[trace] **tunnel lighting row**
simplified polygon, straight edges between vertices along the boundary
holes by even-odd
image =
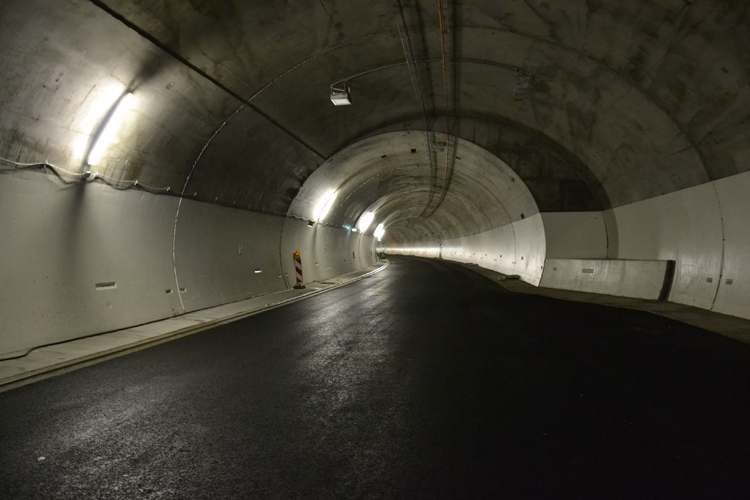
[[[132,93],[126,93],[120,97],[107,117],[94,141],[86,160],[88,166],[99,164],[105,151],[113,141],[123,122],[128,112],[134,108],[134,97]],[[336,190],[328,190],[319,202],[316,211],[315,221],[322,222],[335,202],[337,195]],[[371,212],[364,212],[355,227],[343,226],[354,232],[365,232],[373,222],[375,214]],[[333,103],[338,105],[349,104],[348,98],[349,88],[346,82],[339,82],[344,84],[338,88],[332,87],[331,97],[334,101],[334,92],[338,93],[338,98],[343,98],[346,102]],[[372,234],[380,241],[385,232],[384,226],[381,222]]]
[[[328,190],[319,200],[315,212],[315,221],[322,222],[330,211],[337,197],[337,192],[334,190]],[[354,227],[345,224],[342,228],[356,232],[365,232],[371,225],[376,215],[372,212],[364,212],[360,217],[357,223]],[[373,234],[379,241],[385,233],[384,224],[380,223],[376,228]]]
[[[129,111],[134,108],[134,97],[132,93],[127,93],[121,96],[110,111],[93,143],[86,160],[87,165],[92,166],[100,162],[104,153],[113,141]],[[337,197],[336,190],[328,190],[320,200],[316,209],[315,220],[319,222],[323,221],[332,207]],[[374,219],[374,212],[365,212],[360,218],[356,227],[343,226],[354,232],[360,231],[365,232],[370,226]],[[379,240],[384,235],[384,224],[380,223],[373,234]],[[348,93],[348,87],[344,81],[343,92]],[[332,86],[332,98],[334,89]],[[335,89],[340,91],[343,89]]]
[[[113,141],[116,133],[120,128],[128,112],[134,108],[134,97],[132,93],[125,93],[117,102],[102,126],[101,131],[95,139],[86,160],[87,165],[92,166],[100,162],[105,151]],[[315,221],[322,222],[335,202],[337,195],[336,190],[328,190],[319,202],[316,211]],[[365,212],[360,218],[355,227],[343,226],[355,232],[359,231],[365,232],[373,222],[375,213]],[[381,222],[373,233],[379,241],[385,233],[384,226]],[[348,86],[344,85],[344,92],[348,93]]]
[[[360,218],[357,226],[359,227],[360,231],[365,232],[369,228],[372,223],[374,219],[374,213],[370,212],[365,212]],[[379,241],[381,239],[385,232],[383,224],[381,222],[376,228],[373,234]]]

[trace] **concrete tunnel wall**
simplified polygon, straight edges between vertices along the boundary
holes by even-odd
[[[442,257],[462,262],[473,263],[508,274],[517,274],[534,285],[644,298],[655,299],[662,285],[663,268],[654,267],[655,261],[675,260],[674,280],[667,300],[750,319],[750,231],[747,217],[750,212],[750,172],[723,179],[601,212],[543,213],[534,218],[459,239],[442,241]],[[440,243],[434,240],[404,245],[385,245],[387,252],[436,258],[441,255]]]
[[[507,274],[518,274],[523,280],[538,286],[541,279],[544,262],[546,243],[541,215],[537,214],[532,217],[477,234],[445,240],[441,242],[436,240],[402,244],[384,244],[385,253],[424,257],[441,258],[467,263],[472,263]]]
[[[299,246],[314,255],[304,257],[307,279],[322,278],[366,265],[376,223],[387,225],[386,245],[410,253],[448,258],[486,265],[536,284],[655,298],[654,262],[675,261],[675,277],[668,300],[744,317],[750,317],[750,237],[745,220],[750,196],[750,91],[747,59],[749,7],[736,2],[645,2],[638,0],[599,2],[445,2],[445,13],[433,2],[203,2],[165,0],[149,6],[133,0],[10,0],[0,3],[0,69],[0,158],[27,164],[54,164],[66,182],[34,172],[5,172],[0,175],[0,309],[0,352],[129,325],[277,289],[292,264],[283,257]],[[119,97],[132,91],[136,101],[100,162],[88,167],[85,160]],[[175,250],[179,286],[187,290],[177,296],[171,244],[177,198],[131,189],[136,182],[154,192],[184,192]],[[355,105],[335,108],[328,99],[329,84],[349,78]],[[325,224],[308,228],[322,195],[333,188],[340,193]],[[365,236],[347,231],[367,210],[377,214]],[[534,92],[516,96],[518,75],[534,75]],[[88,168],[114,187],[81,180]],[[113,281],[118,287],[97,291],[92,285]],[[443,16],[450,29],[438,28]]]
[[[0,275],[0,355],[19,354],[34,347],[127,327],[284,289],[294,284],[293,251],[301,251],[305,282],[321,280],[367,267],[375,262],[373,237],[319,224],[310,227],[306,221],[254,213],[183,199],[177,226],[175,245],[176,272],[172,258],[177,197],[152,194],[135,190],[119,191],[100,183],[64,184],[54,176],[33,172],[4,172],[0,181],[0,262],[4,263]]]

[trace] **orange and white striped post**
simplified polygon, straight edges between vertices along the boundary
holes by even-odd
[[[296,289],[303,289],[306,287],[303,283],[303,279],[301,259],[299,251],[295,251],[294,254],[295,269],[296,279],[296,283],[294,287]]]

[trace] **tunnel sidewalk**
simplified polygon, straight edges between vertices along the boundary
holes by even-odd
[[[305,289],[288,289],[206,309],[138,326],[37,348],[22,356],[0,361],[0,393],[8,390],[120,356],[235,321],[343,286],[370,276],[384,269],[389,264],[386,260],[363,270],[307,284]]]
[[[644,311],[672,319],[728,337],[750,345],[750,320],[718,313],[703,309],[681,304],[598,294],[551,288],[537,287],[522,281],[513,279],[508,280],[504,279],[507,275],[485,268],[454,261],[448,261],[466,267],[497,282],[510,292],[537,295],[562,300],[591,303],[600,305]]]

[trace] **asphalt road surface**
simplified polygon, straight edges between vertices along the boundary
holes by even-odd
[[[41,382],[0,394],[0,499],[152,498],[156,499],[483,498],[750,498],[750,345],[646,313],[512,294],[467,268],[446,262],[401,258],[375,276],[298,303]]]

